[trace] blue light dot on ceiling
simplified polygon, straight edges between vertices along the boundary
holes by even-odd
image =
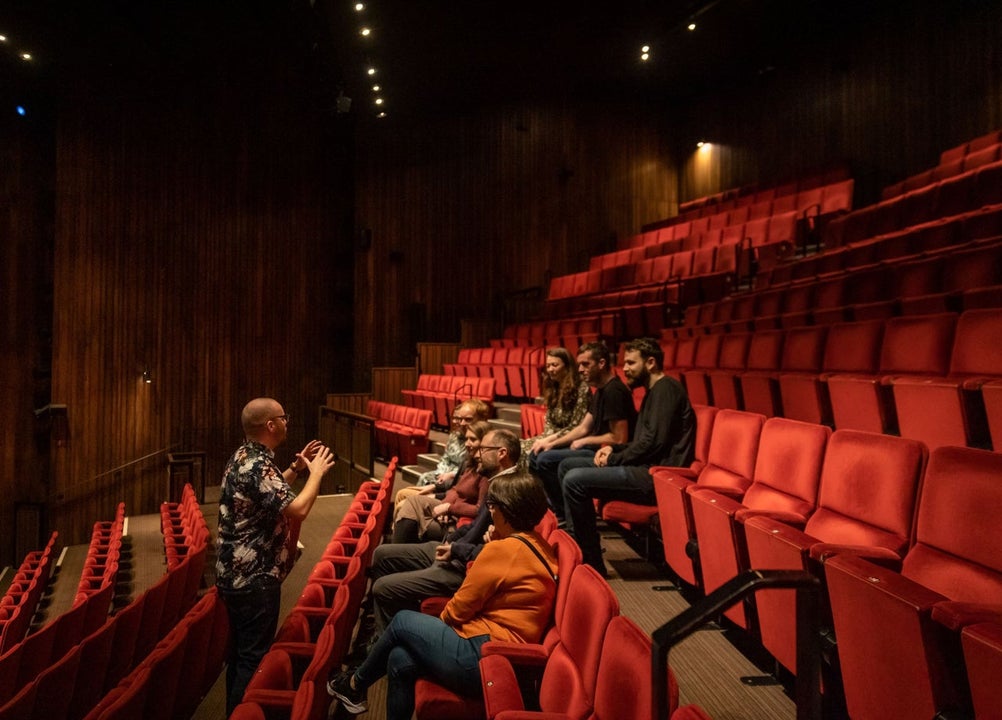
[[[20,105],[16,105],[16,111],[19,116],[24,116],[26,115],[26,111],[24,107]]]

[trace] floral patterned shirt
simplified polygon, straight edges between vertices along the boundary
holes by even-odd
[[[282,510],[296,497],[274,461],[274,452],[256,441],[247,440],[232,456],[224,472],[221,488],[217,543],[216,585],[223,590],[257,589],[281,583],[289,569],[287,541],[289,536],[289,523]]]

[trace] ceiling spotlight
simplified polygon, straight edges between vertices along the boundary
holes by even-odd
[[[384,101],[383,100],[381,97],[377,97],[374,102],[375,102],[376,105],[382,105]]]
[[[28,61],[32,60],[32,56],[30,53],[24,52],[26,53],[21,53],[21,58],[26,61]]]
[[[0,35],[0,42],[7,42],[7,37],[4,35]]]
[[[371,87],[373,92],[378,92],[381,90],[381,86],[379,84],[375,84]]]
[[[643,52],[640,57],[642,61],[648,61],[651,55],[647,52]]]
[[[387,115],[388,114],[384,111],[382,111],[377,114],[378,119],[379,118],[385,118]]]
[[[367,27],[363,27],[360,31],[360,33],[363,37],[367,37],[372,34],[371,33],[371,29]]]
[[[650,45],[643,45],[641,49],[642,54],[643,53],[649,53],[650,49]]]
[[[690,31],[694,31],[696,28],[696,23],[694,22],[690,22],[686,28]]]
[[[371,66],[367,68],[367,74],[370,76],[374,76],[376,73],[376,68]]]
[[[365,7],[364,3],[359,2],[355,3],[354,8],[357,12],[361,12]]]

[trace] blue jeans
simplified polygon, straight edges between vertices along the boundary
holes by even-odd
[[[602,558],[601,545],[596,525],[596,517],[593,498],[605,500],[615,499],[638,503],[651,502],[653,484],[649,473],[639,471],[643,468],[623,466],[596,467],[592,459],[572,458],[560,463],[559,474],[564,496],[565,510],[574,536],[582,551],[583,561],[605,575],[606,571]]]
[[[281,586],[277,583],[270,587],[236,591],[219,591],[219,596],[227,610],[230,627],[230,641],[227,654],[226,695],[227,717],[241,701],[247,685],[274,639],[277,627],[281,598]]]
[[[528,469],[539,478],[543,485],[553,510],[561,520],[565,518],[563,495],[558,469],[562,461],[569,458],[594,458],[595,449],[580,449],[558,448],[537,454],[529,454]]]
[[[467,639],[460,636],[452,628],[436,617],[409,610],[402,610],[395,615],[384,633],[380,636],[362,665],[355,671],[356,685],[361,689],[369,687],[385,674],[388,678],[387,701],[387,720],[410,720],[415,709],[415,682],[420,677],[426,677],[461,695],[474,696],[481,694],[481,679],[479,665],[481,646],[491,638],[487,634]]]

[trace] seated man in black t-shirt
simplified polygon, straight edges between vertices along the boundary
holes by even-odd
[[[583,379],[594,388],[588,412],[578,425],[565,434],[548,440],[545,448],[529,457],[529,470],[541,480],[554,511],[562,520],[564,513],[564,504],[558,474],[558,467],[563,460],[574,457],[591,458],[602,445],[627,443],[632,436],[636,418],[636,411],[631,392],[614,373],[611,353],[604,342],[592,342],[581,346],[577,356],[578,369]]]

